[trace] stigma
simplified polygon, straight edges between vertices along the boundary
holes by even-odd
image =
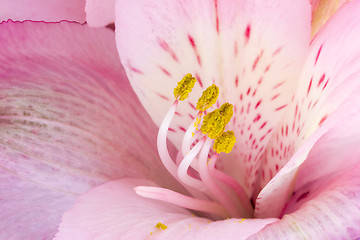
[[[250,201],[246,196],[245,192],[242,186],[230,176],[216,168],[216,163],[221,153],[230,153],[236,142],[236,138],[234,132],[226,129],[233,115],[233,105],[229,103],[224,103],[219,108],[208,111],[217,102],[219,94],[219,88],[214,84],[208,87],[199,98],[196,105],[198,111],[196,116],[184,134],[181,146],[178,146],[179,151],[175,160],[170,156],[167,146],[167,136],[171,122],[174,117],[179,101],[183,101],[188,97],[195,85],[196,79],[189,72],[178,83],[174,90],[174,95],[175,99],[169,110],[165,116],[159,128],[157,143],[157,147],[160,159],[167,170],[172,176],[188,190],[189,194],[185,195],[163,188],[141,186],[135,189],[136,193],[141,196],[171,203],[189,209],[204,212],[209,217],[215,219],[224,219],[230,217],[252,217],[253,211]]]

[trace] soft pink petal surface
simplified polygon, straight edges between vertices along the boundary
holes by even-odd
[[[278,173],[262,191],[257,202],[257,216],[279,216],[282,209],[281,203],[277,208],[268,208],[269,204],[276,199],[284,204],[290,193],[298,167],[303,163],[312,147],[320,137],[335,126],[339,127],[343,126],[345,120],[351,116],[356,118],[359,113],[359,94],[360,84],[358,80],[360,72],[360,50],[358,43],[360,35],[359,21],[360,1],[354,1],[341,9],[318,34],[312,44],[312,50],[306,63],[298,90],[283,120],[272,139],[267,149],[259,179],[262,187],[285,165],[284,169]],[[344,129],[344,134],[341,139],[346,142],[351,129]],[[335,143],[330,141],[327,145],[324,145],[324,151],[330,150]],[[342,161],[341,157],[335,161]],[[336,172],[336,167],[331,170]],[[291,156],[291,161],[287,162]]]
[[[260,156],[293,93],[308,45],[310,30],[310,4],[306,1],[246,1],[238,0],[224,1],[220,0],[210,1],[146,1],[142,0],[128,1],[118,0],[116,6],[116,29],[117,45],[123,64],[135,91],[155,122],[159,124],[173,100],[172,91],[178,81],[187,73],[191,73],[198,79],[198,83],[191,94],[189,100],[179,105],[178,115],[171,126],[170,139],[178,145],[183,137],[183,132],[188,126],[196,113],[194,106],[203,89],[216,82],[221,91],[219,103],[229,102],[235,105],[233,121],[228,126],[236,131],[237,144],[233,152],[222,167],[227,171],[235,171],[234,175],[247,177],[240,179],[250,193],[254,185],[256,169],[260,162]],[[234,168],[234,163],[241,166]],[[233,163],[230,159],[237,159]]]
[[[75,21],[81,23],[85,22],[85,0],[14,0],[2,0],[0,3],[0,22],[5,21],[9,19],[16,21],[20,21],[29,20],[38,21],[55,22],[63,20]]]
[[[310,187],[308,186],[301,189],[294,200],[291,204],[302,204],[297,211],[285,216],[278,222],[267,226],[249,239],[327,239],[331,240],[344,239],[357,239],[360,235],[360,184],[359,163],[358,166],[330,181],[326,180],[326,186],[323,181],[316,181],[312,183]],[[359,161],[359,154],[356,159]],[[346,161],[346,159],[341,160]]]
[[[113,31],[106,29],[91,29],[79,24],[64,22],[56,24],[36,23],[31,22],[19,23],[8,22],[0,25],[0,171],[0,218],[7,220],[0,223],[0,239],[50,239],[58,224],[63,211],[69,208],[77,195],[83,193],[90,188],[103,183],[109,180],[125,176],[135,176],[152,179],[170,187],[171,181],[159,161],[156,151],[156,127],[141,106],[127,80],[116,51]]]
[[[102,27],[115,22],[115,0],[86,0],[86,4],[85,8],[86,14],[86,20],[88,25],[92,27]]]
[[[158,201],[143,198],[135,194],[134,187],[141,185],[154,185],[151,182],[137,179],[122,179],[124,180],[113,181],[96,188],[80,197],[73,208],[65,214],[59,227],[59,231],[56,236],[55,240],[68,240],[72,239],[83,240],[93,239],[114,240],[122,239],[126,240],[141,239],[187,239],[191,240],[214,239],[245,239],[252,234],[257,232],[268,224],[278,220],[276,219],[230,219],[221,221],[213,222],[205,218],[196,217],[190,212],[181,208]],[[162,230],[154,227],[160,222],[167,226],[167,230]]]

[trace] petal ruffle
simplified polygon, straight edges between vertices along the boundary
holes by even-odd
[[[325,186],[322,181],[316,181],[300,190],[293,202],[288,204],[299,204],[299,202],[305,202],[297,211],[285,216],[279,221],[266,227],[258,233],[248,239],[342,239],[357,239],[360,235],[360,173],[359,164],[357,166],[344,174],[331,181],[327,181]],[[359,155],[355,156],[359,162]],[[308,192],[310,188],[313,192]],[[347,159],[341,159],[343,162]]]
[[[134,187],[141,185],[153,185],[151,182],[137,179],[124,179],[107,183],[92,190],[79,198],[73,208],[69,211],[65,213],[56,236],[54,240],[67,240],[74,239],[81,240],[94,239],[99,236],[105,240],[132,239],[186,239],[190,240],[215,239],[243,239],[257,232],[268,224],[278,220],[276,219],[230,219],[222,221],[213,222],[205,218],[196,217],[189,212],[181,208],[158,201],[143,198],[135,194]],[[167,229],[163,230],[155,227],[159,222],[166,225]]]
[[[86,0],[86,4],[85,8],[86,14],[86,20],[88,25],[92,27],[103,27],[115,22],[115,1],[117,0]]]
[[[54,232],[61,215],[73,202],[75,197],[92,187],[113,179],[125,176],[138,176],[171,185],[155,151],[156,147],[156,127],[141,106],[127,80],[116,51],[113,31],[106,29],[92,29],[78,24],[65,22],[53,24],[28,22],[20,23],[7,22],[0,25],[0,167],[1,171],[0,192],[0,218],[7,220],[0,223],[0,238],[33,239],[49,239]]]
[[[31,20],[36,21],[57,22],[62,20],[75,21],[81,23],[85,22],[85,0],[18,0],[15,1],[11,0],[2,0],[0,3],[0,22],[10,19],[14,21],[18,21]]]
[[[271,135],[292,95],[307,51],[310,32],[310,4],[305,1],[246,1],[238,0],[224,1],[220,0],[210,1],[126,1],[118,0],[116,6],[116,21],[117,45],[123,64],[135,91],[155,122],[159,124],[170,105],[173,89],[178,81],[188,72],[198,78],[198,83],[186,103],[179,104],[178,114],[171,125],[172,131],[169,137],[179,145],[184,132],[197,112],[193,109],[200,92],[213,83],[219,85],[221,93],[219,103],[229,102],[235,105],[233,122],[227,126],[235,130],[237,141],[235,149],[224,165],[225,171],[236,171],[237,176],[246,176],[246,186],[250,193],[255,180],[255,172],[259,163],[259,159]],[[233,165],[238,164],[243,166],[238,168]],[[236,162],[229,162],[234,158]]]

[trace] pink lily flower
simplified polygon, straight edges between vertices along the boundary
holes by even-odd
[[[360,142],[359,71],[360,1],[356,0],[346,4],[325,24],[310,44],[311,20],[311,5],[305,1],[181,1],[130,1],[116,0],[115,15],[94,14],[94,25],[103,26],[115,19],[116,33],[104,28],[93,29],[76,23],[4,22],[0,25],[0,141],[1,210],[0,239],[50,239],[56,234],[55,239],[347,239],[360,237],[360,174],[359,170]],[[194,109],[202,91],[214,83],[220,88],[219,97],[212,110],[227,102],[233,104],[233,116],[225,129],[235,132],[236,143],[230,154],[210,152],[213,140],[192,127],[199,110]],[[198,81],[186,101],[180,102],[171,94],[177,82],[189,73],[196,77]],[[181,167],[189,160],[190,171]],[[192,139],[191,131],[199,141]],[[87,5],[87,13],[93,9]]]

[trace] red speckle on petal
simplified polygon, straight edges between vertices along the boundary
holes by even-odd
[[[279,87],[285,83],[285,81],[283,81],[279,83],[274,86],[273,89],[275,89]]]
[[[325,84],[322,90],[324,90],[327,85],[329,81],[329,79],[328,79]]]
[[[169,101],[169,98],[159,93],[156,93],[159,97],[167,101]],[[176,113],[176,112],[175,111],[175,113]]]
[[[244,33],[245,40],[245,44],[247,44],[250,38],[251,31],[251,27],[252,26],[248,25],[247,26]]]
[[[274,95],[271,99],[271,101],[275,100],[276,98],[280,96],[280,94],[278,94]]]
[[[313,78],[313,76],[310,80],[308,87],[307,93],[307,97],[308,96],[311,89]]]
[[[186,129],[184,127],[180,126],[178,126],[181,131],[186,132]]]
[[[260,99],[255,106],[255,110],[256,109],[258,108],[262,101],[261,99]]]
[[[166,52],[170,54],[173,59],[177,62],[178,62],[178,59],[175,53],[170,47],[166,41],[159,38],[157,40],[160,47]]]
[[[272,55],[273,57],[280,53],[280,52],[282,49],[282,47],[277,48],[275,51],[274,51]]]
[[[317,55],[315,59],[315,65],[316,65],[321,52],[323,45],[324,44],[322,44],[319,49],[317,53]]]
[[[195,110],[197,110],[195,106],[190,102],[189,103],[190,107]]]
[[[238,49],[237,44],[238,43],[234,42],[234,56],[237,57],[238,53]]]
[[[238,85],[239,79],[237,75],[236,74],[235,81],[235,86],[238,87]]]
[[[249,95],[250,91],[251,91],[251,87],[249,87],[246,93],[246,95]]]
[[[326,115],[322,117],[319,123],[319,126],[321,126],[323,122],[327,119],[328,116]]]
[[[319,80],[317,87],[318,86],[319,87],[324,80],[325,78],[325,74],[323,74]]]
[[[253,63],[252,67],[252,71],[254,71],[256,69],[257,65],[263,54],[263,49],[259,55],[258,55]]]
[[[283,105],[275,109],[275,111],[278,111],[286,107],[288,105],[286,104],[284,105]]]
[[[203,84],[201,79],[198,73],[196,73],[196,78],[201,88],[203,88]]]
[[[169,71],[163,67],[162,66],[158,66],[163,73],[169,77],[171,77],[171,75]]]
[[[219,27],[219,23],[218,8],[218,4],[217,0],[214,0],[215,7],[216,21],[216,30],[219,35],[219,29],[220,31]]]
[[[173,128],[169,128],[169,131],[174,132],[176,132]]]
[[[257,115],[254,119],[253,121],[254,123],[260,120],[261,116],[262,115],[258,114]]]
[[[268,122],[264,122],[260,127],[259,130],[263,129],[267,123]]]

